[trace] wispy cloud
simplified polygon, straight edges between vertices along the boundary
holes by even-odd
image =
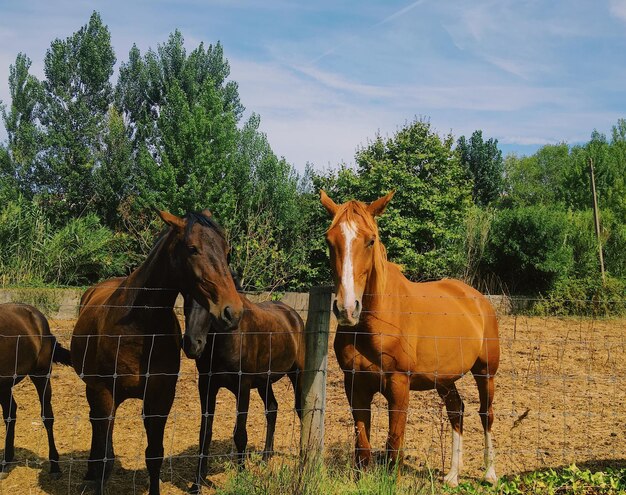
[[[377,26],[381,25],[386,24],[406,14],[418,6],[422,4],[426,0],[418,0],[401,9],[388,16],[376,24]]]
[[[626,22],[626,0],[609,0],[609,5],[610,13],[614,16]]]

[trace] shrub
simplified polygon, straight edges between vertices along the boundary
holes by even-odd
[[[567,212],[542,206],[530,206],[500,211],[495,215],[491,229],[491,234],[486,246],[482,269],[484,278],[494,273],[498,275],[504,285],[513,293],[537,293],[549,291],[558,280],[568,277],[572,272],[574,264],[573,249],[567,242],[570,218]]]
[[[588,316],[595,317],[618,316],[626,315],[626,280],[616,278],[608,276],[604,285],[599,275],[594,277],[588,277],[581,279],[565,279],[559,280],[547,296],[541,299],[533,308],[534,313],[547,316]]]
[[[93,213],[81,218],[70,220],[66,225],[58,229],[52,226],[41,207],[35,203],[21,198],[5,205],[0,211],[0,282],[4,285],[80,285],[89,284],[106,277],[123,274],[125,270],[125,258],[124,253],[128,238],[122,234],[116,234],[101,225],[99,220]]]

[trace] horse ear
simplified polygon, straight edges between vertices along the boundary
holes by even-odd
[[[200,213],[207,218],[211,218],[212,217],[212,213],[209,209],[205,209]]]
[[[374,201],[367,206],[367,211],[374,216],[378,216],[382,214],[390,200],[392,199],[395,193],[395,190],[391,190],[388,194]]]
[[[321,189],[320,192],[320,200],[322,204],[330,216],[334,217],[338,209],[338,205],[327,195],[325,191]]]
[[[182,230],[186,225],[185,220],[173,214],[163,210],[157,210],[160,217],[165,223],[175,228]]]

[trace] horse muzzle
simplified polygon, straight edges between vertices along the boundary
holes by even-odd
[[[185,334],[182,340],[182,347],[185,354],[188,358],[193,359],[198,359],[202,354],[206,346],[206,339],[192,338]]]
[[[333,302],[333,312],[340,326],[353,326],[358,325],[362,308],[361,303],[357,298],[352,305],[346,306],[336,300]]]

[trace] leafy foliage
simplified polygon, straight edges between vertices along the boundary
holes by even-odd
[[[43,284],[62,285],[83,285],[124,272],[124,259],[123,251],[125,240],[124,235],[116,235],[101,224],[92,213],[82,218],[72,219],[63,227],[57,229],[48,219],[40,206],[23,199],[4,205],[0,213],[0,279],[3,285],[39,285]]]
[[[498,274],[504,286],[514,293],[531,293],[550,289],[556,281],[569,275],[573,269],[573,257],[572,248],[566,241],[568,234],[568,214],[542,206],[528,206],[498,211],[494,219],[491,232],[485,251],[484,268]]]
[[[355,197],[368,202],[396,188],[397,194],[379,223],[390,259],[404,266],[406,274],[415,281],[457,275],[482,289],[540,295],[558,312],[577,311],[567,307],[557,308],[553,302],[564,297],[610,299],[626,274],[626,119],[619,119],[608,137],[594,130],[587,144],[571,146],[564,143],[545,146],[529,157],[509,156],[503,161],[496,139],[484,139],[481,130],[455,141],[452,135],[439,136],[424,119],[408,122],[391,137],[378,136],[355,152],[356,166],[297,174],[286,160],[276,156],[260,127],[260,117],[252,112],[245,121],[237,84],[229,79],[230,67],[220,43],[187,50],[182,33],[174,31],[164,43],[142,54],[135,45],[121,64],[117,81],[111,81],[116,60],[108,28],[95,11],[84,26],[67,38],[54,40],[45,54],[43,80],[30,75],[31,60],[21,52],[7,71],[11,103],[0,108],[8,139],[0,145],[0,197],[3,218],[0,227],[1,274],[5,283],[84,283],[112,274],[124,274],[144,258],[160,225],[151,210],[155,205],[179,214],[209,207],[224,227],[232,247],[232,262],[246,289],[301,289],[331,281],[324,232],[329,222],[319,203],[319,188],[324,188],[339,203]],[[601,238],[609,284],[599,287],[598,243],[594,236],[588,168],[592,158],[601,212]]]
[[[483,140],[482,131],[476,130],[468,140],[462,135],[457,142],[457,148],[462,164],[473,183],[472,192],[474,203],[480,206],[487,206],[499,198],[503,191],[504,183],[504,164],[501,151],[497,147],[498,139]]]
[[[461,272],[464,261],[462,251],[458,248],[462,241],[462,228],[465,216],[471,204],[470,187],[465,178],[458,156],[452,148],[453,140],[451,135],[441,137],[434,132],[428,122],[416,119],[397,132],[393,137],[385,139],[379,135],[368,146],[356,152],[357,170],[342,169],[336,174],[331,173],[314,181],[315,185],[327,187],[331,196],[340,201],[350,198],[371,201],[385,194],[392,189],[398,190],[394,198],[379,221],[382,238],[388,252],[389,259],[402,265],[409,277],[419,280],[455,275]]]

